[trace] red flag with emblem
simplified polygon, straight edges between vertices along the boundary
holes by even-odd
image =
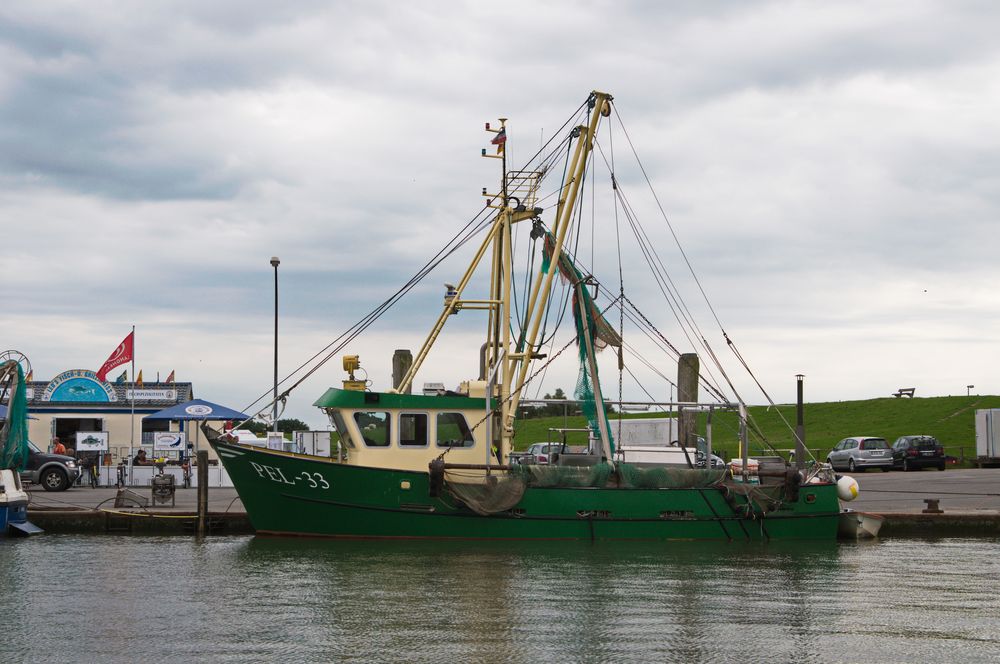
[[[133,352],[134,332],[131,332],[119,345],[98,371],[96,375],[99,380],[104,381],[106,380],[107,373],[116,367],[133,360]]]

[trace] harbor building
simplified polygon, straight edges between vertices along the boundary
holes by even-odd
[[[146,382],[139,384],[129,381],[114,382],[103,381],[91,370],[74,369],[61,372],[48,381],[31,380],[26,384],[29,415],[29,438],[42,450],[49,450],[53,438],[57,436],[67,448],[77,450],[78,444],[92,435],[90,445],[96,438],[104,448],[105,463],[116,463],[141,447],[146,449],[149,456],[176,458],[192,444],[192,453],[197,439],[193,431],[194,423],[144,418],[165,408],[189,401],[194,398],[193,384],[189,382]],[[159,437],[163,445],[158,445],[158,434],[175,434]],[[167,441],[172,438],[173,446],[168,448]],[[209,449],[202,438],[202,449]]]

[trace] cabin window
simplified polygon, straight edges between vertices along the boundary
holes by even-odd
[[[436,438],[438,447],[473,447],[475,441],[472,433],[463,414],[459,413],[439,413],[437,417]]]
[[[427,445],[428,433],[428,416],[424,413],[401,413],[399,417],[399,445],[409,447],[424,447]]]
[[[355,412],[354,417],[366,446],[371,447],[388,447],[390,443],[390,426],[391,418],[389,412],[373,411],[366,412]]]
[[[344,420],[340,412],[336,410],[329,410],[328,412],[333,431],[331,438],[331,445],[341,440],[348,446],[354,449],[355,445]]]

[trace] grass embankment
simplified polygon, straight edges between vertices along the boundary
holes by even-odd
[[[857,401],[805,403],[804,414],[807,445],[821,461],[831,447],[845,437],[858,435],[884,437],[890,444],[900,435],[923,434],[936,436],[953,456],[967,458],[975,456],[975,409],[1000,408],[1000,396],[957,396],[921,398],[885,398]],[[767,440],[777,449],[786,450],[795,447],[793,434],[780,419],[778,411],[794,429],[797,408],[792,404],[771,409],[759,406],[750,407],[749,411]],[[518,420],[515,447],[522,450],[534,442],[561,439],[550,428],[584,428],[587,424],[582,416],[554,417]],[[713,447],[717,454],[729,459],[737,455],[737,433],[738,421],[735,413],[716,413],[713,418]],[[581,445],[586,443],[586,433],[574,433],[567,435],[568,444]],[[751,436],[751,454],[763,452],[764,447]],[[663,417],[663,413],[644,413],[630,417]],[[700,416],[699,431],[704,434],[704,416]]]

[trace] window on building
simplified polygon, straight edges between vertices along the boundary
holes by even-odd
[[[371,447],[388,447],[390,443],[390,426],[391,418],[389,412],[373,411],[366,412],[355,412],[354,417],[366,446]]]
[[[436,438],[438,447],[473,447],[475,442],[473,435],[463,414],[459,413],[439,413],[437,417]]]

